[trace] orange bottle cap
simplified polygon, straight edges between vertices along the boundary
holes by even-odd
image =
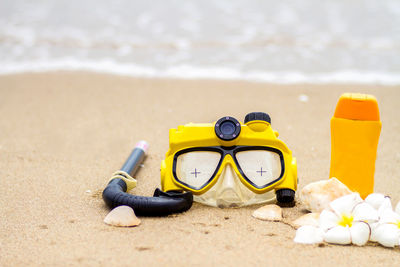
[[[380,120],[378,105],[376,98],[372,95],[356,93],[344,93],[340,98],[337,104],[335,112],[334,117],[339,118],[350,119],[355,120],[378,121]]]

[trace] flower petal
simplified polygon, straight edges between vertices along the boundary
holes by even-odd
[[[305,244],[309,244],[322,243],[323,241],[323,232],[320,228],[313,226],[308,225],[300,227],[296,232],[296,235],[293,242]]]
[[[347,227],[337,226],[329,230],[325,233],[323,237],[326,242],[330,243],[339,244],[343,244],[343,245],[352,243],[351,242],[351,236],[349,227]]]
[[[360,196],[359,193],[354,193],[341,197],[334,200],[330,203],[330,206],[335,213],[339,216],[343,214],[351,214],[352,209],[353,211],[354,206],[363,201]]]
[[[378,242],[382,245],[386,247],[393,247],[397,245],[399,245],[400,231],[400,230],[396,225],[388,223],[389,224],[383,224],[377,227],[375,231],[375,236]]]
[[[378,211],[371,206],[371,205],[365,202],[361,202],[355,206],[353,212],[352,212],[354,220],[355,221],[364,221],[369,223],[378,221],[379,219]]]
[[[370,226],[365,222],[357,222],[353,223],[352,227],[350,227],[350,231],[352,243],[356,245],[361,246],[365,245],[368,241],[370,237],[371,231]]]
[[[335,213],[328,210],[323,210],[320,215],[319,220],[319,225],[323,231],[327,231],[329,229],[334,227],[338,225],[339,218],[338,217]]]
[[[374,242],[378,242],[377,239],[376,235],[377,229],[381,224],[377,222],[373,223],[370,223],[369,225],[371,229],[370,241]]]
[[[385,196],[385,197],[381,205],[378,210],[379,215],[380,215],[386,210],[391,210],[391,211],[393,210],[390,197],[389,196]]]
[[[399,201],[396,206],[395,208],[395,212],[398,214],[400,214],[400,201]]]
[[[382,203],[385,197],[385,195],[378,193],[372,193],[365,198],[365,202],[366,202],[371,205],[371,206],[377,210],[378,210]]]
[[[400,215],[393,211],[389,209],[386,209],[385,211],[384,209],[380,215],[380,218],[379,223],[382,224],[389,223],[396,224],[399,220],[400,222]]]

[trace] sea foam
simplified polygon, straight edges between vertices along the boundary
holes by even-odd
[[[0,65],[0,75],[32,72],[73,71],[83,71],[112,74],[125,76],[151,78],[203,79],[230,80],[238,80],[260,82],[283,84],[309,83],[322,84],[367,84],[400,85],[400,75],[396,73],[364,72],[353,70],[344,70],[333,72],[307,74],[296,71],[276,72],[258,71],[246,72],[231,68],[182,65],[172,66],[165,69],[159,69],[149,66],[143,66],[131,63],[119,63],[111,59],[107,59],[92,61],[83,61],[70,58],[64,58],[64,59],[33,62],[28,61],[24,62],[8,62]]]

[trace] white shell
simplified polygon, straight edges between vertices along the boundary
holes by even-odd
[[[307,210],[314,212],[320,212],[325,209],[329,207],[329,203],[334,200],[342,196],[352,193],[350,189],[336,178],[332,178],[311,183],[307,185],[301,190],[300,195],[300,200]]]
[[[385,197],[385,195],[378,193],[372,193],[365,198],[365,202],[369,204],[374,208],[377,210],[378,210],[382,203]]]
[[[104,218],[104,223],[115,226],[127,227],[136,226],[140,224],[141,220],[137,218],[132,208],[128,206],[119,206],[110,211],[109,214]]]
[[[274,221],[281,221],[282,219],[282,210],[280,206],[273,204],[269,204],[271,205],[266,205],[254,211],[252,215],[254,217],[261,220]]]
[[[351,239],[352,243],[356,245],[361,246],[365,245],[368,241],[370,237],[371,231],[370,226],[365,222],[355,222],[350,228]]]
[[[320,213],[308,213],[302,216],[301,216],[295,220],[291,223],[294,228],[295,226],[295,229],[301,228],[299,227],[304,226],[309,225],[318,227],[319,225],[319,221]]]
[[[307,226],[303,226],[298,229],[297,228],[295,239],[294,237],[294,242],[299,243],[305,244],[309,244],[322,243],[323,241],[323,233],[321,229],[317,227],[309,225],[305,225]]]
[[[351,242],[351,236],[349,227],[336,226],[326,232],[325,233],[323,237],[325,242],[336,244],[341,244],[343,245],[352,243]]]

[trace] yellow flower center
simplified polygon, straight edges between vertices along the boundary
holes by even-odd
[[[350,216],[344,214],[340,217],[342,218],[339,220],[338,224],[344,227],[348,226],[351,227],[352,225],[353,220],[353,216],[352,215],[348,215]]]
[[[397,220],[395,224],[399,229],[400,227],[400,220]]]

